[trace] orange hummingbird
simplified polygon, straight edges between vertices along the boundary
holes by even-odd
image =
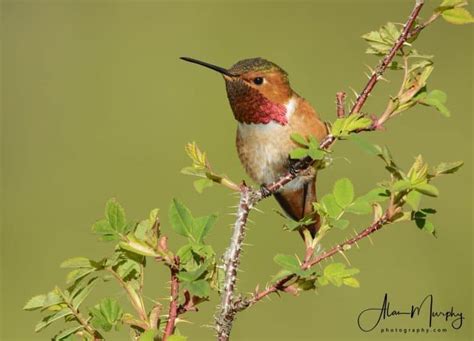
[[[236,142],[237,149],[240,160],[249,176],[263,187],[277,180],[290,170],[291,165],[290,152],[298,145],[289,137],[295,132],[305,137],[313,135],[320,141],[328,134],[327,127],[320,119],[311,105],[291,88],[287,72],[277,65],[262,58],[254,58],[241,60],[228,69],[187,57],[182,57],[183,60],[203,66],[221,73],[225,81],[228,98],[235,118],[238,122]],[[316,172],[312,167],[310,171],[286,184],[282,189],[274,194],[275,198],[288,216],[295,220],[299,220],[305,217],[312,216],[313,223],[305,226],[314,237],[319,227],[319,217],[314,212],[312,203],[316,200]]]

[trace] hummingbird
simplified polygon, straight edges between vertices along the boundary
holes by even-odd
[[[192,58],[181,56],[182,60],[200,65],[220,73],[224,79],[228,98],[234,117],[238,123],[236,138],[236,145],[239,158],[248,175],[265,190],[266,185],[278,180],[281,176],[289,172],[293,161],[289,156],[291,151],[299,145],[290,138],[292,134],[297,133],[306,138],[311,135],[315,137],[320,141],[328,134],[327,126],[319,117],[309,102],[299,95],[291,88],[287,72],[273,62],[259,57],[240,60],[228,69]],[[273,195],[285,213],[291,218],[298,221],[306,217],[311,217],[311,223],[300,228],[300,233],[303,237],[302,229],[306,227],[314,238],[319,226],[319,217],[314,211],[312,203],[316,201],[316,171],[313,167],[308,172],[294,179]]]

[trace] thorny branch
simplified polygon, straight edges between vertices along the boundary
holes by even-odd
[[[246,225],[250,209],[260,201],[276,192],[303,172],[315,162],[311,158],[307,157],[295,163],[290,171],[275,182],[268,185],[262,190],[255,190],[244,184],[240,187],[241,196],[232,238],[224,260],[225,282],[221,295],[222,299],[220,310],[216,316],[217,336],[219,341],[228,341],[236,313],[254,304],[270,294],[288,288],[288,283],[297,275],[289,275],[262,291],[258,292],[249,299],[234,299],[234,294],[237,270],[240,262],[240,256],[242,244],[245,235]],[[412,28],[424,4],[424,0],[416,0],[415,5],[405,24],[399,37],[386,56],[381,60],[351,109],[349,115],[360,112],[370,94],[395,56],[409,39],[420,33],[425,27],[436,19],[438,15],[434,15],[426,22]],[[343,252],[359,240],[368,236],[389,223],[392,216],[393,207],[390,208],[378,219],[351,239],[337,245],[315,258],[307,255],[302,265],[302,269],[307,269],[336,254]],[[342,118],[345,114],[343,105],[344,93],[338,93],[336,98],[337,102],[337,116]],[[320,143],[320,149],[327,150],[336,140],[335,136],[328,134]],[[363,131],[372,131],[380,129],[390,116],[382,116],[374,121],[374,125]]]
[[[175,256],[174,264],[169,266],[170,268],[171,285],[170,292],[170,301],[168,317],[167,323],[164,332],[163,337],[163,341],[165,341],[169,336],[173,334],[175,328],[176,320],[178,313],[179,285],[179,281],[177,276],[179,271],[179,258]]]

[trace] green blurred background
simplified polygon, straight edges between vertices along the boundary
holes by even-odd
[[[90,232],[91,223],[102,216],[104,202],[114,195],[125,207],[130,218],[143,218],[151,208],[159,207],[173,247],[184,241],[169,231],[166,212],[173,196],[181,199],[198,215],[219,211],[221,217],[209,240],[221,254],[229,238],[232,207],[238,200],[224,188],[213,187],[200,196],[192,187],[192,179],[178,173],[188,162],[182,146],[193,139],[207,152],[214,167],[237,181],[246,177],[236,155],[234,144],[235,124],[227,102],[223,80],[215,73],[178,60],[182,54],[226,66],[246,57],[262,56],[286,68],[294,88],[314,105],[326,121],[335,119],[335,92],[361,88],[366,80],[364,64],[374,65],[377,59],[364,54],[365,46],[360,35],[388,21],[403,22],[411,9],[413,1],[308,1],[251,2],[63,1],[2,1],[2,184],[1,286],[2,340],[47,340],[58,330],[54,326],[35,336],[32,328],[41,315],[20,310],[28,298],[64,282],[65,271],[57,267],[64,258],[81,255],[98,258],[111,252],[111,245],[100,243]],[[457,175],[439,180],[441,197],[427,202],[439,210],[434,221],[439,231],[437,240],[407,223],[392,226],[373,236],[374,246],[366,240],[348,254],[353,265],[360,269],[361,289],[326,287],[299,297],[275,296],[238,316],[233,333],[233,340],[472,340],[472,62],[473,58],[472,27],[450,25],[440,21],[424,32],[416,45],[422,53],[435,54],[436,67],[429,86],[447,91],[453,118],[446,119],[429,107],[418,107],[389,123],[386,132],[367,135],[372,141],[389,145],[400,164],[407,166],[419,152],[432,164],[447,160],[465,160],[466,165]],[[433,293],[436,308],[461,310],[467,318],[461,330],[429,335],[364,333],[357,328],[356,318],[361,310],[379,305],[386,291],[396,308],[404,309]],[[265,214],[254,213],[247,241],[250,245],[244,254],[238,287],[243,293],[268,280],[278,269],[271,259],[275,253],[301,253],[302,244],[298,236],[281,230],[282,220],[273,211],[276,202],[268,200],[260,205]],[[381,163],[345,142],[336,144],[334,166],[319,176],[319,193],[325,193],[339,177],[350,176],[360,195],[386,176]],[[201,313],[185,316],[194,324],[182,324],[179,329],[192,340],[212,340],[211,320],[218,297],[213,296],[211,302],[202,305]],[[146,291],[149,298],[166,297],[167,272],[150,261],[147,272]],[[387,73],[390,83],[381,82],[367,104],[367,111],[379,113],[398,84],[399,74]],[[106,293],[126,302],[117,285],[107,282],[92,298],[89,305]],[[384,328],[425,326],[425,320],[413,321],[401,317],[381,324]],[[337,230],[325,242],[326,248],[345,236],[343,232]],[[423,13],[425,18],[439,2],[430,0]],[[123,331],[111,335],[110,340],[127,340]],[[351,227],[360,229],[367,221],[359,218]],[[433,326],[445,327],[439,320]]]

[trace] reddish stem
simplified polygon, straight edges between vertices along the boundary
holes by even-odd
[[[358,97],[356,101],[349,114],[349,115],[360,112],[361,109],[375,85],[381,77],[383,73],[392,61],[396,54],[407,40],[410,34],[411,29],[415,21],[418,16],[420,11],[424,4],[424,0],[417,0],[415,6],[410,15],[408,20],[405,24],[402,32],[396,42],[392,47],[390,51],[381,61],[376,69],[373,73],[368,82],[361,93]]]
[[[174,261],[175,265],[170,265],[171,281],[170,297],[170,301],[168,319],[164,332],[163,337],[163,341],[165,341],[169,336],[173,334],[175,327],[176,319],[178,315],[178,309],[179,287],[179,281],[177,275],[179,271],[179,258],[175,257]]]

